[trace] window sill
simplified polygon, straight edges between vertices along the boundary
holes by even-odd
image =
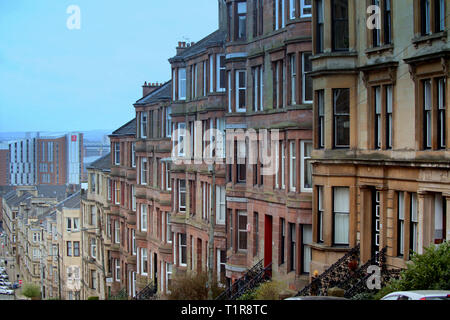
[[[383,46],[367,48],[365,51],[366,55],[368,56],[377,54],[381,54],[385,52],[388,52],[393,53],[394,45],[392,44],[383,45]]]
[[[447,37],[447,31],[441,31],[443,32],[433,33],[429,35],[421,36],[423,35],[413,38],[412,41],[413,45],[414,43],[415,48],[417,48],[419,44],[426,43],[429,45],[431,45],[434,40],[440,40],[445,41]]]

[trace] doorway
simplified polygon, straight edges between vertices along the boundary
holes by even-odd
[[[380,191],[375,189],[371,189],[372,197],[372,212],[371,235],[371,255],[372,257],[378,254],[380,250],[380,232],[381,206]],[[378,262],[378,257],[377,260]]]

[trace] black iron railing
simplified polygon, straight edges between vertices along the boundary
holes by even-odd
[[[253,289],[263,282],[269,280],[271,277],[271,263],[263,268],[263,260],[261,260],[245,273],[242,277],[237,280],[226,290],[215,299],[218,300],[235,300],[237,299],[247,292]]]
[[[312,280],[311,283],[306,286],[298,292],[296,296],[308,296],[310,295],[323,296],[327,295],[328,288],[335,287],[337,283],[341,282],[342,277],[348,273],[349,269],[349,264],[352,263],[359,264],[359,252],[360,244],[351,249],[342,257],[321,274],[317,277]]]
[[[136,295],[134,298],[134,300],[151,300],[151,299],[157,292],[157,287],[153,282],[149,284],[138,293]]]

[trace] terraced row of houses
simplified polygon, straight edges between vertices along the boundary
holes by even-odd
[[[450,51],[448,33],[450,8],[445,0],[417,0],[411,1],[373,0],[219,0],[219,28],[196,43],[179,42],[174,56],[169,59],[171,79],[164,83],[144,83],[142,97],[133,104],[137,116],[110,134],[111,152],[88,167],[88,190],[81,198],[81,299],[96,296],[102,298],[168,296],[175,275],[206,272],[228,289],[250,269],[259,266],[273,278],[285,283],[288,291],[295,294],[309,283],[314,273],[323,274],[339,259],[357,250],[360,266],[384,251],[388,268],[406,268],[412,251],[422,253],[425,247],[449,240],[450,170],[449,89],[448,83]]]

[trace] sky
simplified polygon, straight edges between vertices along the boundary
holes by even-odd
[[[69,0],[0,0],[0,132],[39,131],[83,131],[101,129],[117,129],[134,117],[133,103],[142,97],[142,86],[145,82],[164,82],[170,79],[170,66],[168,59],[176,54],[176,47],[179,41],[196,42],[216,30],[218,26],[218,0]],[[76,11],[68,10],[71,5],[79,7],[79,29],[70,27],[76,26]]]

